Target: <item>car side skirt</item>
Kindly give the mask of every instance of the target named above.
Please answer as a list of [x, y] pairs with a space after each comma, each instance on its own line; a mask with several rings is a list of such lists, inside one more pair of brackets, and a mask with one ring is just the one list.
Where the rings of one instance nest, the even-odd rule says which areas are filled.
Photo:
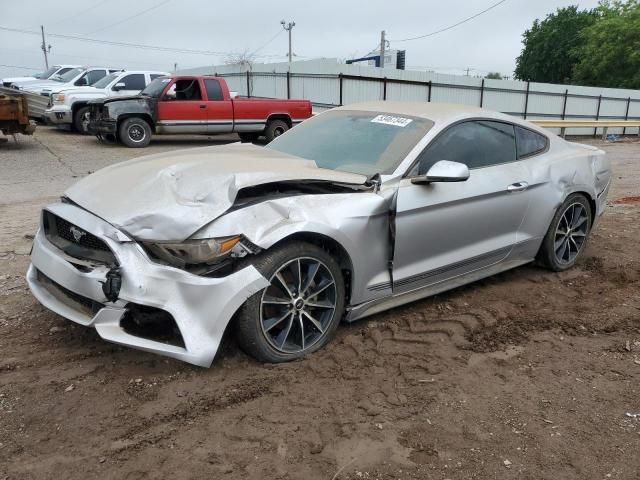
[[490, 266], [473, 271], [436, 283], [417, 288], [412, 290], [374, 300], [350, 307], [345, 316], [345, 321], [350, 322], [390, 309], [453, 289], [516, 267], [532, 262], [533, 258], [526, 259], [519, 258], [515, 259], [508, 259]]

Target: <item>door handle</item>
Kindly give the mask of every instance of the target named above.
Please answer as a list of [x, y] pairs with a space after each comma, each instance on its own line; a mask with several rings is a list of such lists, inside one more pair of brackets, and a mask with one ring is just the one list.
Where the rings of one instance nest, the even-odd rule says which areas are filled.
[[199, 105], [199, 108], [204, 109], [206, 108], [206, 104], [203, 104]]
[[517, 182], [512, 184], [507, 187], [507, 191], [510, 192], [518, 192], [525, 191], [528, 187], [528, 183], [523, 181], [519, 182]]

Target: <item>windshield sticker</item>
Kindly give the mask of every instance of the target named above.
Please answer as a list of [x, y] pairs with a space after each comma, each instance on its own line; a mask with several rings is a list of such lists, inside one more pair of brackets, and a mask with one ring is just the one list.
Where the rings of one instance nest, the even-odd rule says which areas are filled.
[[402, 117], [398, 117], [389, 115], [381, 115], [383, 114], [377, 116], [370, 121], [373, 123], [378, 123], [400, 127], [405, 127], [412, 122], [412, 119]]

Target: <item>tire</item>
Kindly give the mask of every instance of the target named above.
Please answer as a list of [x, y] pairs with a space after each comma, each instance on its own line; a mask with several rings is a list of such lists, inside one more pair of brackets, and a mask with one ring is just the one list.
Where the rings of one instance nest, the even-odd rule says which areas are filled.
[[277, 120], [271, 120], [268, 122], [264, 132], [267, 142], [271, 142], [275, 138], [289, 130], [289, 125], [285, 121], [276, 119]]
[[131, 117], [122, 121], [118, 129], [119, 137], [122, 143], [131, 148], [141, 148], [146, 147], [150, 143], [152, 132], [150, 126], [144, 119], [137, 117]]
[[75, 131], [83, 135], [89, 135], [88, 126], [88, 116], [91, 109], [87, 106], [79, 108], [74, 114], [73, 119], [73, 126]]
[[553, 271], [560, 272], [573, 267], [584, 251], [591, 228], [592, 210], [589, 201], [581, 194], [570, 194], [556, 212], [548, 229], [536, 258], [539, 264]]
[[[245, 352], [261, 362], [279, 363], [301, 358], [323, 347], [332, 337], [344, 313], [345, 301], [345, 288], [343, 274], [338, 264], [330, 254], [315, 245], [303, 242], [288, 242], [260, 254], [249, 262], [272, 284], [249, 298], [239, 310], [235, 325], [235, 332], [238, 343]], [[279, 277], [288, 283], [289, 295], [280, 282]], [[296, 285], [302, 285], [301, 294]], [[298, 277], [297, 271], [303, 272]]]
[[259, 134], [257, 133], [240, 133], [238, 134], [242, 143], [250, 143], [254, 142], [259, 138]]

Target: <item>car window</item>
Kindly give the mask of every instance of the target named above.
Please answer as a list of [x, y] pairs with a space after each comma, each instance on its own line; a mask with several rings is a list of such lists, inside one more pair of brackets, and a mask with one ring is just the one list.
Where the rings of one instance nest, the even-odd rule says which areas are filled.
[[62, 75], [72, 70], [72, 68], [70, 67], [66, 67], [61, 69], [57, 72], [58, 75]]
[[61, 82], [65, 83], [70, 82], [85, 70], [81, 69], [83, 68], [74, 68], [61, 75], [57, 74], [52, 77], [52, 79]]
[[34, 78], [41, 79], [47, 79], [55, 73], [59, 75], [61, 75], [66, 72], [61, 71], [64, 69], [60, 69], [60, 71], [58, 71], [58, 67], [52, 67], [45, 71], [34, 75]]
[[167, 91], [163, 100], [170, 100], [193, 101], [202, 100], [202, 97], [199, 83], [197, 79], [186, 79], [182, 80], [177, 80]]
[[98, 81], [99, 80], [106, 76], [106, 71], [101, 69], [99, 70], [93, 70], [87, 73], [86, 78], [87, 76], [87, 83], [88, 85], [92, 85]]
[[223, 96], [222, 91], [220, 84], [218, 80], [210, 79], [204, 79], [205, 87], [207, 92], [207, 96], [209, 101], [214, 101], [223, 100]]
[[480, 168], [516, 160], [516, 148], [514, 126], [507, 123], [488, 121], [469, 121], [452, 126], [441, 134], [430, 144], [426, 148], [419, 157], [418, 174], [422, 175], [426, 174], [430, 167], [438, 161], [447, 160], [466, 164], [470, 168]]
[[401, 114], [367, 111], [336, 110], [327, 112], [307, 120], [271, 142], [267, 147], [288, 154], [315, 161], [318, 167], [367, 175], [393, 173], [408, 154], [426, 134], [433, 125], [431, 120]]
[[150, 74], [150, 77], [151, 81], [156, 80], [154, 79], [159, 78], [165, 76], [164, 74]]
[[160, 95], [166, 86], [172, 79], [165, 77], [161, 77], [152, 81], [141, 93], [141, 95], [148, 96], [156, 98]]
[[145, 78], [144, 74], [130, 74], [121, 79], [116, 83], [124, 83], [125, 85], [124, 90], [143, 90], [145, 87]]
[[528, 129], [516, 126], [516, 134], [518, 158], [521, 158], [537, 154], [546, 149], [547, 145], [547, 138], [543, 135]]
[[108, 75], [107, 75], [93, 84], [93, 87], [98, 88], [106, 88], [111, 82], [117, 78], [119, 74], [117, 73], [112, 73]]

